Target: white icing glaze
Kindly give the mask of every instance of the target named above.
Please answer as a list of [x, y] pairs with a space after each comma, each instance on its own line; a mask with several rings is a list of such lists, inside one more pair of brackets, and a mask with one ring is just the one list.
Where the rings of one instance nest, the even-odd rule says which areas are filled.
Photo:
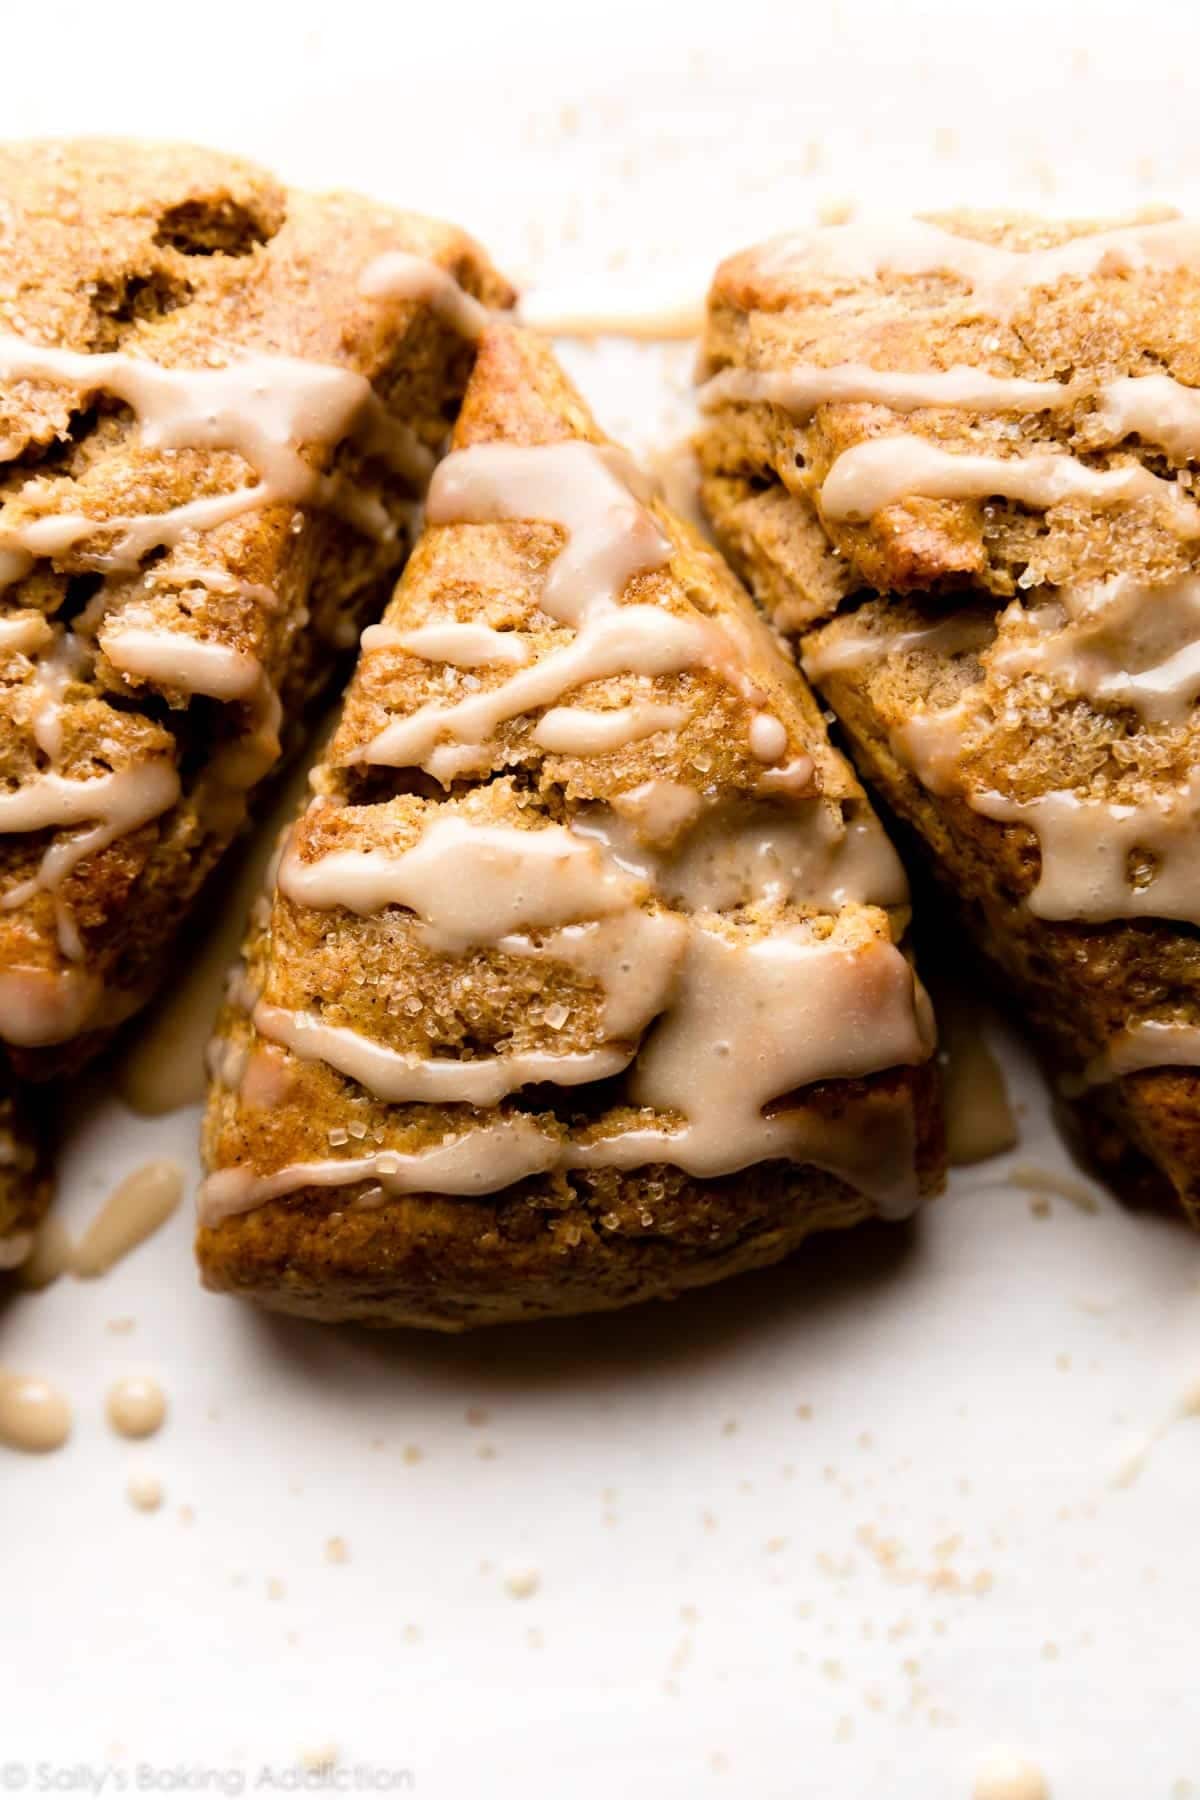
[[26, 1049], [62, 1042], [78, 1034], [93, 1016], [101, 999], [101, 987], [97, 979], [80, 970], [49, 971], [45, 969], [19, 966], [0, 970], [0, 1034], [8, 1044]]
[[501, 664], [520, 666], [529, 661], [528, 645], [522, 636], [514, 632], [498, 631], [480, 623], [445, 620], [403, 631], [384, 624], [370, 626], [362, 633], [361, 644], [364, 651], [399, 648], [427, 661], [468, 669]]
[[1103, 1053], [1092, 1060], [1084, 1070], [1082, 1079], [1065, 1084], [1073, 1092], [1112, 1081], [1124, 1075], [1148, 1069], [1175, 1067], [1200, 1067], [1200, 1028], [1182, 1021], [1147, 1019], [1132, 1024], [1114, 1038]]
[[133, 570], [152, 549], [179, 544], [188, 532], [208, 530], [266, 505], [315, 503], [350, 511], [356, 523], [371, 535], [391, 535], [390, 521], [368, 502], [360, 504], [333, 478], [319, 474], [302, 455], [302, 446], [330, 446], [354, 435], [368, 454], [383, 458], [394, 471], [415, 482], [425, 479], [433, 462], [426, 448], [386, 413], [366, 378], [354, 371], [279, 355], [252, 352], [223, 368], [169, 369], [121, 352], [87, 355], [0, 335], [0, 380], [50, 383], [88, 393], [105, 392], [132, 407], [145, 445], [167, 451], [189, 447], [236, 452], [255, 471], [256, 483], [222, 494], [206, 496], [159, 513], [99, 519], [80, 514], [56, 514], [0, 530], [1, 573], [11, 582], [27, 572], [31, 557], [64, 555], [98, 531], [117, 534], [112, 550], [88, 559], [102, 570]]
[[751, 754], [758, 760], [767, 764], [777, 763], [785, 756], [788, 746], [787, 731], [781, 721], [772, 714], [765, 712], [756, 712], [750, 722], [748, 738]]
[[359, 279], [359, 290], [365, 297], [384, 300], [417, 301], [428, 305], [438, 318], [467, 341], [476, 342], [492, 317], [489, 309], [465, 291], [447, 270], [428, 260], [404, 251], [390, 251], [372, 260], [364, 269]]
[[615, 797], [612, 808], [621, 818], [629, 821], [639, 842], [654, 846], [672, 844], [686, 828], [694, 823], [702, 808], [701, 796], [693, 786], [669, 779], [653, 778]]
[[540, 934], [537, 940], [517, 932], [500, 937], [495, 947], [507, 955], [562, 963], [600, 985], [604, 994], [600, 1025], [606, 1040], [626, 1041], [640, 1034], [669, 1003], [687, 943], [687, 922], [668, 912], [650, 912], [632, 905], [628, 910]]
[[1133, 435], [1165, 449], [1174, 460], [1186, 463], [1200, 455], [1200, 392], [1163, 373], [1155, 375], [1119, 378], [1102, 384], [1097, 391], [1099, 420], [1115, 441]]
[[1055, 287], [1064, 280], [1189, 267], [1200, 261], [1200, 222], [1177, 218], [1121, 227], [1075, 238], [1054, 247], [1021, 252], [961, 236], [922, 219], [860, 219], [783, 237], [761, 247], [755, 258], [763, 275], [807, 274], [849, 282], [873, 280], [885, 274], [915, 276], [950, 274], [964, 282], [970, 291], [970, 309], [1006, 322], [1034, 290]]
[[849, 904], [870, 904], [886, 908], [907, 905], [908, 887], [902, 866], [876, 819], [869, 812], [845, 821], [825, 801], [812, 800], [793, 807], [748, 803], [716, 807], [664, 856], [643, 845], [626, 824], [603, 808], [589, 809], [575, 821], [576, 832], [601, 842], [620, 865], [654, 886], [665, 902], [693, 912], [727, 910], [760, 902], [787, 903], [833, 912]]
[[1200, 536], [1200, 510], [1178, 487], [1135, 462], [1102, 471], [1061, 452], [1036, 452], [1010, 457], [947, 450], [918, 436], [904, 434], [869, 440], [846, 449], [835, 461], [817, 496], [822, 513], [832, 520], [865, 523], [884, 508], [912, 498], [974, 501], [996, 496], [1042, 510], [1069, 503], [1085, 503], [1104, 508], [1150, 500], [1169, 514], [1171, 527], [1184, 537]]
[[[438, 467], [429, 490], [426, 515], [431, 525], [533, 520], [557, 525], [567, 538], [542, 585], [538, 605], [553, 619], [576, 630], [574, 639], [498, 686], [453, 702], [429, 701], [407, 718], [393, 720], [357, 754], [357, 760], [398, 767], [419, 766], [447, 785], [463, 773], [489, 766], [488, 742], [502, 723], [557, 702], [570, 688], [619, 674], [665, 675], [703, 664], [712, 668], [753, 706], [763, 698], [747, 672], [747, 636], [732, 618], [718, 621], [675, 615], [653, 605], [618, 603], [632, 581], [668, 565], [673, 547], [644, 505], [652, 487], [626, 453], [613, 447], [570, 441], [546, 445], [484, 444], [453, 453]], [[398, 642], [391, 629], [371, 644]]]
[[860, 1075], [925, 1060], [932, 1046], [922, 1032], [911, 967], [894, 945], [879, 939], [851, 948], [810, 939], [802, 928], [777, 929], [754, 942], [694, 923], [679, 998], [643, 1048], [628, 1085], [632, 1103], [683, 1118], [678, 1128], [633, 1128], [568, 1150], [569, 1166], [628, 1168], [663, 1160], [707, 1180], [778, 1156], [833, 1169], [871, 1192], [881, 1210], [902, 1215], [916, 1203], [910, 1140], [883, 1182], [872, 1150], [856, 1155], [822, 1119], [805, 1109], [782, 1108], [766, 1117], [763, 1108], [814, 1082]]
[[608, 753], [661, 732], [681, 728], [688, 716], [686, 708], [669, 704], [636, 703], [602, 712], [584, 707], [568, 706], [553, 708], [543, 715], [533, 732], [534, 741], [551, 753], [584, 756]]
[[[1037, 836], [1041, 851], [1040, 877], [1027, 902], [1031, 912], [1045, 919], [1102, 921], [1120, 918], [1147, 917], [1200, 921], [1200, 779], [1168, 795], [1149, 795], [1136, 806], [1079, 795], [1069, 790], [1053, 791], [1021, 803], [985, 790], [966, 795], [973, 810], [1000, 822], [1027, 825]], [[1155, 872], [1143, 887], [1131, 885], [1129, 864], [1138, 852], [1155, 858]]]
[[539, 601], [542, 610], [561, 623], [578, 626], [616, 606], [627, 584], [636, 576], [662, 568], [670, 561], [671, 544], [641, 502], [650, 497], [650, 485], [628, 454], [613, 447], [570, 441], [538, 446], [489, 443], [454, 452], [439, 465], [427, 491], [426, 514], [429, 524], [533, 520], [557, 524], [568, 538], [543, 583]]
[[322, 1060], [385, 1101], [490, 1106], [526, 1085], [542, 1082], [573, 1086], [614, 1076], [628, 1066], [636, 1047], [599, 1046], [580, 1052], [508, 1051], [491, 1056], [457, 1060], [406, 1055], [350, 1029], [328, 1025], [313, 1013], [294, 1012], [260, 1001], [253, 1013], [254, 1028], [263, 1036], [308, 1060]]
[[[1200, 577], [1190, 574], [1165, 583], [1145, 586], [1125, 576], [1092, 588], [1060, 590], [1054, 602], [1029, 613], [1016, 606], [1003, 616], [999, 641], [988, 660], [992, 670], [1011, 679], [1027, 674], [1045, 675], [1067, 691], [1097, 703], [1132, 707], [1145, 720], [1177, 725], [1186, 719], [1200, 693]], [[1006, 624], [1019, 634], [1005, 636]]]
[[809, 641], [802, 651], [802, 667], [810, 680], [817, 684], [830, 675], [846, 670], [862, 668], [875, 662], [916, 651], [926, 651], [941, 655], [954, 655], [981, 650], [995, 634], [992, 622], [970, 614], [951, 614], [938, 622], [897, 632], [865, 630], [841, 633], [822, 642]]
[[712, 659], [712, 635], [705, 621], [678, 616], [651, 605], [630, 605], [605, 613], [584, 625], [574, 639], [497, 686], [452, 703], [427, 702], [408, 717], [391, 722], [363, 749], [360, 760], [394, 767], [427, 766], [441, 738], [448, 737], [471, 752], [461, 767], [490, 764], [488, 741], [503, 722], [552, 705], [573, 688], [623, 673], [651, 676], [674, 674]]
[[144, 627], [123, 621], [119, 627], [101, 635], [102, 648], [111, 663], [122, 673], [186, 691], [228, 701], [251, 697], [263, 680], [263, 668], [255, 656], [227, 645], [203, 641], [179, 631], [163, 628]]
[[914, 773], [923, 786], [932, 794], [943, 795], [962, 791], [961, 760], [963, 730], [975, 716], [969, 694], [950, 707], [921, 711], [891, 729], [889, 736], [890, 746], [900, 762]]
[[775, 404], [799, 420], [810, 418], [821, 405], [858, 403], [880, 405], [900, 414], [931, 408], [955, 408], [979, 413], [1048, 411], [1069, 405], [1086, 390], [1078, 383], [996, 376], [969, 366], [907, 372], [878, 370], [860, 364], [847, 363], [827, 366], [796, 364], [782, 370], [727, 368], [700, 387], [697, 401], [708, 412], [729, 404]]
[[201, 1192], [201, 1222], [206, 1224], [309, 1186], [338, 1186], [376, 1180], [389, 1192], [487, 1193], [551, 1168], [628, 1168], [666, 1161], [704, 1179], [729, 1174], [763, 1160], [787, 1158], [829, 1169], [869, 1193], [881, 1211], [901, 1216], [915, 1204], [911, 1103], [906, 1095], [894, 1120], [897, 1130], [890, 1157], [881, 1160], [879, 1141], [866, 1141], [852, 1118], [843, 1132], [808, 1107], [784, 1107], [766, 1117], [763, 1108], [816, 1081], [851, 1077], [925, 1060], [931, 1049], [910, 966], [893, 944], [877, 939], [852, 947], [812, 940], [798, 927], [751, 940], [692, 925], [680, 997], [643, 1048], [630, 1083], [631, 1102], [680, 1118], [679, 1125], [636, 1128], [565, 1145], [522, 1116], [473, 1127], [435, 1149], [411, 1154], [391, 1152], [284, 1168], [264, 1177], [236, 1167], [210, 1175]]
[[1118, 378], [1105, 382], [1042, 380], [996, 375], [962, 364], [944, 370], [890, 371], [849, 363], [825, 366], [797, 364], [783, 370], [726, 368], [699, 389], [699, 404], [709, 412], [728, 404], [775, 404], [802, 422], [825, 404], [875, 404], [901, 414], [928, 409], [954, 409], [975, 414], [1056, 412], [1082, 402], [1095, 402], [1093, 420], [1112, 444], [1134, 435], [1167, 451], [1172, 458], [1185, 464], [1200, 455], [1200, 391], [1166, 374]]
[[0, 618], [0, 654], [33, 654], [45, 648], [51, 643], [53, 636], [52, 626], [40, 612], [26, 611]]
[[559, 1158], [559, 1142], [522, 1114], [474, 1127], [431, 1148], [412, 1153], [384, 1150], [366, 1156], [292, 1165], [262, 1177], [245, 1168], [223, 1169], [209, 1176], [201, 1188], [197, 1212], [202, 1226], [218, 1225], [222, 1219], [308, 1187], [337, 1187], [362, 1181], [376, 1182], [388, 1194], [423, 1192], [466, 1196], [489, 1193], [552, 1168]]
[[[72, 779], [50, 772], [34, 777], [21, 788], [0, 795], [0, 833], [21, 833], [92, 823], [89, 829], [51, 845], [42, 856], [37, 875], [9, 890], [0, 901], [0, 908], [8, 910], [24, 905], [39, 888], [54, 893], [77, 864], [166, 811], [180, 796], [180, 782], [174, 766], [164, 761], [147, 761], [100, 777]], [[60, 939], [64, 934], [64, 920], [59, 916]], [[74, 949], [64, 944], [68, 955]]]
[[473, 821], [460, 815], [435, 815], [412, 848], [398, 853], [381, 850], [332, 851], [311, 862], [303, 862], [289, 843], [277, 874], [280, 893], [296, 903], [324, 910], [340, 906], [365, 915], [391, 905], [403, 905], [421, 916], [424, 939], [431, 949], [453, 954], [475, 945], [486, 945], [517, 929], [544, 929], [625, 910], [646, 895], [646, 888], [607, 860], [600, 848], [563, 826], [549, 825], [533, 830]]

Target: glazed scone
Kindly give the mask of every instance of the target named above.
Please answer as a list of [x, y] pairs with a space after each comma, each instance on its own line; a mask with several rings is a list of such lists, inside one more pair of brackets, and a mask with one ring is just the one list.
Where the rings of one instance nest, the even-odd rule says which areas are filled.
[[940, 222], [832, 227], [736, 257], [717, 273], [709, 315], [705, 498], [719, 533], [765, 605], [792, 631], [839, 615], [803, 638], [804, 665], [844, 725], [860, 771], [914, 829], [973, 933], [1027, 1013], [1038, 1045], [1085, 1114], [1087, 1146], [1125, 1190], [1166, 1189], [1200, 1218], [1200, 540], [1193, 472], [1200, 448], [1200, 226], [1174, 217], [1089, 227], [960, 215]]
[[781, 1257], [814, 1230], [907, 1210], [941, 1183], [942, 1158], [928, 1013], [900, 943], [908, 912], [904, 877], [849, 766], [830, 746], [811, 695], [717, 554], [657, 502], [629, 458], [605, 440], [543, 343], [506, 325], [485, 333], [449, 455], [430, 484], [425, 529], [382, 624], [368, 629], [340, 726], [258, 914], [214, 1044], [198, 1254], [207, 1285], [318, 1318], [447, 1328], [607, 1308], [682, 1290]]
[[151, 990], [190, 901], [242, 822], [254, 787], [278, 761], [280, 742], [386, 596], [408, 547], [410, 515], [461, 397], [483, 308], [511, 297], [478, 248], [457, 229], [351, 196], [293, 194], [249, 164], [195, 148], [87, 141], [0, 148], [5, 217], [0, 253], [0, 1042], [18, 1073], [36, 1077], [78, 1064]]
[[35, 1232], [50, 1202], [50, 1183], [38, 1128], [25, 1100], [12, 1088], [0, 1088], [0, 1282], [6, 1273], [18, 1268], [26, 1261], [33, 1248]]

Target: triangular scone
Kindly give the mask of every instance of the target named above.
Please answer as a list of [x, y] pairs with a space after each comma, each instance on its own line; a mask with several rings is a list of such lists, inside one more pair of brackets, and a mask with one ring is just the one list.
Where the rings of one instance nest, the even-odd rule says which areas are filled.
[[38, 1130], [22, 1097], [12, 1088], [0, 1086], [0, 1284], [6, 1272], [17, 1268], [25, 1262], [33, 1248], [35, 1231], [45, 1212], [50, 1198], [50, 1182]]
[[804, 664], [847, 730], [859, 768], [925, 841], [933, 870], [958, 898], [969, 927], [1027, 1011], [1038, 1045], [1085, 1113], [1087, 1146], [1126, 1189], [1166, 1186], [1200, 1217], [1200, 506], [1192, 490], [1200, 441], [1200, 224], [1171, 217], [1109, 227], [963, 218], [827, 228], [736, 257], [717, 274], [710, 310], [706, 500], [722, 539], [776, 619], [799, 631], [842, 607], [838, 618], [803, 639]]
[[782, 1256], [813, 1230], [909, 1209], [942, 1178], [928, 1014], [898, 941], [907, 917], [903, 875], [849, 767], [830, 747], [812, 697], [717, 554], [658, 503], [628, 457], [605, 441], [544, 343], [501, 324], [486, 332], [449, 455], [430, 484], [424, 532], [382, 624], [371, 628], [312, 802], [287, 841], [215, 1041], [198, 1251], [207, 1284], [314, 1317], [447, 1328], [609, 1307], [682, 1290]]
[[145, 998], [195, 893], [243, 820], [250, 791], [279, 758], [280, 740], [385, 598], [408, 546], [410, 514], [462, 393], [484, 307], [510, 297], [478, 248], [459, 230], [354, 197], [292, 194], [255, 167], [209, 151], [91, 141], [0, 148], [5, 215], [0, 257], [0, 1057], [34, 1077], [75, 1065]]

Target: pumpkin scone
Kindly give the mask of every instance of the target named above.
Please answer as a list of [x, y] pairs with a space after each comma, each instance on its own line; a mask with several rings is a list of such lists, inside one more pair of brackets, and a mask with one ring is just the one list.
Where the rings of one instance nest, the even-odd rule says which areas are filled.
[[942, 1154], [928, 1011], [900, 942], [908, 918], [904, 877], [849, 766], [830, 746], [812, 695], [716, 552], [660, 504], [630, 458], [604, 438], [544, 344], [509, 325], [486, 330], [452, 443], [429, 488], [425, 530], [382, 623], [367, 630], [340, 726], [260, 907], [214, 1043], [197, 1252], [207, 1285], [312, 1317], [450, 1328], [607, 1308], [678, 1292], [782, 1257], [812, 1231], [908, 1211], [942, 1181]]
[[0, 243], [0, 1051], [18, 1075], [39, 1077], [76, 1066], [149, 994], [191, 900], [243, 821], [254, 788], [276, 763], [284, 737], [386, 597], [409, 545], [411, 513], [461, 398], [481, 320], [510, 293], [474, 244], [457, 229], [351, 196], [290, 193], [257, 167], [209, 151], [107, 140], [0, 147], [5, 226]]
[[1200, 225], [1170, 215], [1113, 224], [1066, 224], [965, 214], [887, 226], [852, 221], [744, 252], [719, 269], [710, 298], [702, 459], [707, 507], [731, 556], [778, 624], [802, 635], [803, 664], [844, 727], [860, 771], [925, 845], [932, 870], [957, 899], [968, 927], [1019, 1000], [1041, 1050], [1083, 1115], [1087, 1148], [1128, 1194], [1172, 1194], [1200, 1221], [1200, 513], [1194, 482], [1200, 451]]
[[33, 1248], [35, 1231], [49, 1204], [51, 1188], [38, 1128], [24, 1100], [14, 1090], [0, 1086], [0, 1278], [26, 1261]]

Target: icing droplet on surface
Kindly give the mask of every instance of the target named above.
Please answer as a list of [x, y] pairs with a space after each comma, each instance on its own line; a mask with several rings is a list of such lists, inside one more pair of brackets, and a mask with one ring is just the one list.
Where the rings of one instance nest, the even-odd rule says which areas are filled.
[[144, 1438], [158, 1431], [165, 1419], [167, 1408], [166, 1396], [158, 1383], [150, 1377], [130, 1376], [117, 1381], [109, 1391], [106, 1404], [107, 1419], [115, 1432], [127, 1438]]
[[972, 1800], [1050, 1800], [1050, 1791], [1044, 1775], [1036, 1765], [1021, 1755], [1005, 1750], [997, 1750], [987, 1754], [978, 1767], [972, 1789]]
[[102, 1275], [149, 1237], [175, 1212], [183, 1193], [183, 1173], [177, 1164], [166, 1160], [149, 1162], [125, 1178], [113, 1191], [74, 1250], [72, 1272], [83, 1279]]
[[131, 1505], [139, 1511], [150, 1512], [158, 1510], [162, 1505], [164, 1498], [164, 1490], [161, 1481], [155, 1475], [145, 1472], [136, 1472], [129, 1477], [126, 1488], [126, 1495]]
[[72, 1426], [72, 1409], [65, 1395], [43, 1378], [0, 1370], [0, 1443], [10, 1448], [31, 1453], [41, 1453], [60, 1449], [68, 1439]]

